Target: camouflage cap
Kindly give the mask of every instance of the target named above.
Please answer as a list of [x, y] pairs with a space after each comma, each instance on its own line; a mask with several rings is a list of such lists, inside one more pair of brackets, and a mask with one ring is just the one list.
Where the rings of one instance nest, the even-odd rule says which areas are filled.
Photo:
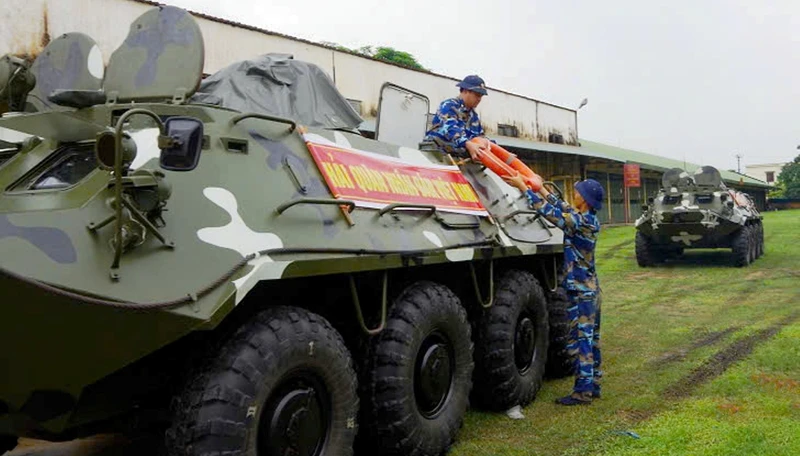
[[461, 81], [456, 85], [463, 89], [478, 93], [482, 95], [487, 95], [487, 92], [484, 80], [477, 75], [468, 75]]

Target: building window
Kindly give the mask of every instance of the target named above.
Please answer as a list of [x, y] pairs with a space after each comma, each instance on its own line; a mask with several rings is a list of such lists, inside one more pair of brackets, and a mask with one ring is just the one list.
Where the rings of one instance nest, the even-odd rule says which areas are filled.
[[362, 115], [362, 100], [350, 99], [348, 97], [347, 101], [354, 110], [360, 115]]
[[548, 136], [548, 142], [558, 144], [565, 144], [563, 136], [559, 133], [555, 133], [551, 132]]
[[775, 180], [775, 175], [774, 171], [767, 171], [766, 174], [766, 182], [769, 183], [773, 183]]
[[518, 129], [515, 125], [502, 124], [498, 124], [498, 134], [504, 136], [515, 137], [519, 137]]

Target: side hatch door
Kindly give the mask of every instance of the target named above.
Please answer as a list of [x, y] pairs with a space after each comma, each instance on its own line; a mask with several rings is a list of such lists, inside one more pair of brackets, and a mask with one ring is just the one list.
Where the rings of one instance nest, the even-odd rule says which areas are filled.
[[381, 87], [375, 133], [375, 140], [417, 149], [427, 130], [429, 107], [429, 99], [424, 95], [388, 82]]

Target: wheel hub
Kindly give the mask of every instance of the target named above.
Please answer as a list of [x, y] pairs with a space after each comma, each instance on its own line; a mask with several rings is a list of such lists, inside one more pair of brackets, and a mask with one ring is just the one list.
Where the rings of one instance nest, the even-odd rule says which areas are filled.
[[303, 379], [296, 378], [285, 382], [275, 391], [267, 402], [262, 417], [267, 421], [260, 424], [259, 437], [259, 456], [274, 455], [318, 456], [322, 451], [329, 427], [330, 413], [324, 399], [324, 388]]
[[452, 385], [453, 365], [453, 359], [451, 347], [443, 338], [434, 335], [428, 337], [423, 343], [418, 356], [415, 368], [415, 395], [417, 404], [421, 413], [428, 418], [432, 418], [443, 408]]
[[533, 322], [529, 317], [524, 316], [518, 322], [515, 334], [514, 347], [515, 364], [520, 371], [524, 373], [531, 366], [535, 350], [535, 327]]

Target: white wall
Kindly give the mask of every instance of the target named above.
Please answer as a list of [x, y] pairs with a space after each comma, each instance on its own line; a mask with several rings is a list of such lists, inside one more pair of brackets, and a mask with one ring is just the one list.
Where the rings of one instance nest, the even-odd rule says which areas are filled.
[[[319, 66], [331, 76], [344, 97], [362, 101], [362, 118], [373, 119], [377, 110], [380, 86], [387, 81], [426, 95], [430, 100], [430, 110], [434, 113], [441, 100], [458, 95], [457, 79], [414, 71], [297, 40], [243, 28], [200, 17], [196, 17], [205, 39], [206, 58], [204, 72], [212, 73], [236, 61], [271, 52], [291, 53], [297, 59], [311, 62]], [[54, 38], [64, 33], [77, 31], [85, 33], [97, 41], [107, 63], [111, 54], [127, 36], [129, 23], [153, 6], [131, 0], [2, 0], [0, 8], [0, 55], [10, 53], [37, 54], [49, 38]], [[497, 123], [516, 125], [521, 138], [546, 141], [550, 133], [560, 133], [567, 144], [577, 144], [576, 111], [489, 89], [489, 96], [485, 97], [478, 109], [484, 128], [491, 134], [497, 134]]]
[[767, 182], [767, 172], [774, 172], [774, 181], [769, 184], [774, 185], [778, 178], [782, 167], [786, 163], [775, 163], [773, 164], [768, 164], [746, 165], [745, 170], [745, 174], [760, 180]]

